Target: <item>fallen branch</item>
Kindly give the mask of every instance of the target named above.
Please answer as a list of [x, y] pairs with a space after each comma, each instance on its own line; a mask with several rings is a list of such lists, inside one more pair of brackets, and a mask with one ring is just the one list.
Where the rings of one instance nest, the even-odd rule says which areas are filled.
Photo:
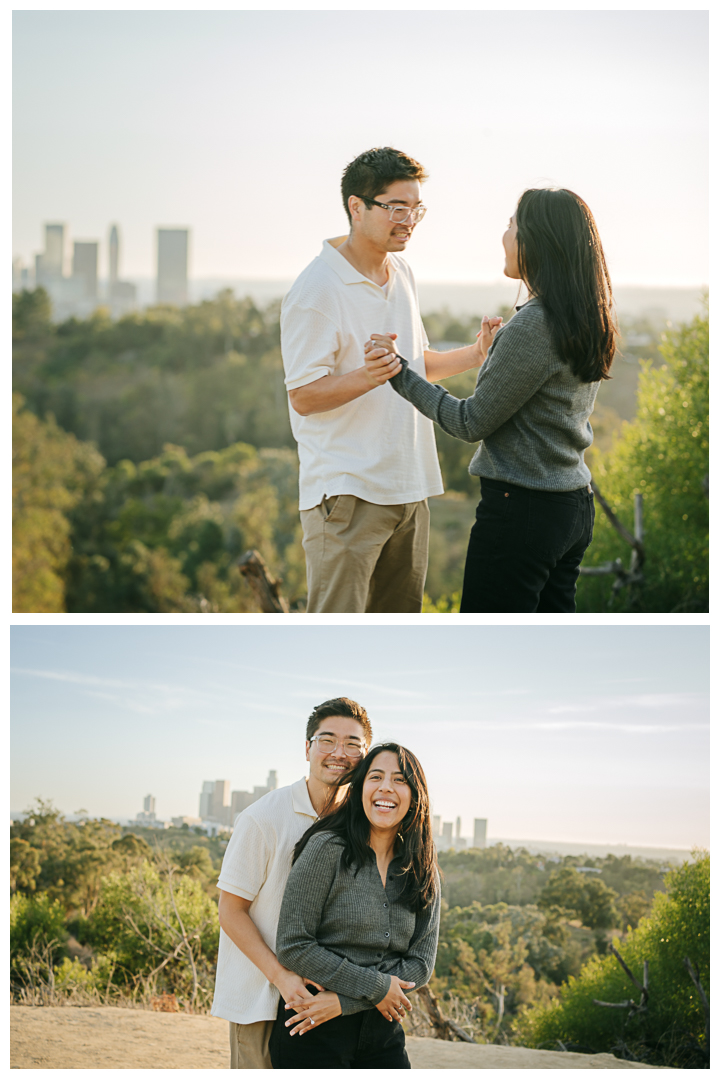
[[475, 1040], [456, 1023], [443, 1015], [436, 997], [427, 985], [419, 988], [418, 993], [422, 999], [429, 1019], [439, 1038], [446, 1040], [451, 1040], [451, 1032], [464, 1042], [475, 1043]]
[[287, 600], [280, 593], [281, 580], [274, 577], [259, 552], [255, 550], [249, 550], [239, 559], [236, 564], [241, 574], [247, 579], [254, 594], [258, 605], [263, 613], [288, 613], [289, 607]]

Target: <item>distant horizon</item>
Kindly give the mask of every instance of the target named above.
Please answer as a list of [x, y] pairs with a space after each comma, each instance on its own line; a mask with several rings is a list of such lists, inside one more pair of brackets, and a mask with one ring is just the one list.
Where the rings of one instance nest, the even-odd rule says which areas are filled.
[[[688, 846], [626, 841], [604, 841], [562, 840], [552, 837], [513, 837], [488, 835], [484, 848], [489, 848], [499, 844], [528, 849], [535, 847], [556, 845], [558, 853], [562, 853], [562, 849], [583, 848], [588, 849], [581, 852], [564, 852], [568, 854], [586, 854], [590, 857], [597, 857], [597, 849], [607, 849], [610, 854], [617, 850], [657, 852], [667, 854], [690, 855], [695, 848], [706, 848], [701, 844]], [[88, 815], [75, 813], [65, 813], [60, 807], [54, 807], [68, 823], [73, 823], [82, 820], [108, 820], [123, 827], [154, 828], [130, 815]], [[475, 847], [472, 834], [461, 834], [460, 839], [466, 842], [464, 850]], [[29, 815], [29, 811], [19, 811], [11, 810], [11, 820], [21, 820]], [[158, 822], [163, 823], [172, 819], [159, 817]], [[232, 826], [222, 826], [222, 831], [231, 831]], [[175, 817], [184, 816], [190, 817], [197, 815], [171, 815]]]

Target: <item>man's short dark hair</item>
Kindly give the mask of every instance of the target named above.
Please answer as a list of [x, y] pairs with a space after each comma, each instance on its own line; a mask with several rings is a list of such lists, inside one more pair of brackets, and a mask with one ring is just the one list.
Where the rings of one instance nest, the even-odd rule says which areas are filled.
[[348, 207], [348, 200], [350, 196], [374, 199], [393, 183], [400, 180], [416, 180], [423, 183], [429, 176], [419, 163], [407, 155], [391, 147], [369, 149], [347, 165], [342, 177], [341, 188], [344, 209], [351, 224], [352, 220]]
[[345, 697], [339, 697], [322, 703], [315, 708], [309, 717], [306, 729], [306, 739], [310, 740], [324, 720], [333, 717], [345, 717], [355, 720], [362, 725], [366, 746], [369, 747], [372, 741], [372, 730], [370, 721], [364, 708], [356, 702]]

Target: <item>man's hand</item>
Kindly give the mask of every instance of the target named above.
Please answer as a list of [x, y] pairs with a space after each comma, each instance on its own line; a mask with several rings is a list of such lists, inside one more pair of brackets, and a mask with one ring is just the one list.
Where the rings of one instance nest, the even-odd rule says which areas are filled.
[[374, 334], [365, 344], [365, 370], [368, 378], [373, 386], [379, 386], [386, 382], [400, 371], [402, 366], [396, 354], [395, 341], [398, 335], [394, 334]]
[[296, 1015], [286, 1021], [284, 1026], [292, 1028], [290, 1032], [291, 1036], [298, 1034], [301, 1035], [328, 1020], [341, 1014], [341, 1005], [337, 994], [330, 991], [324, 991], [315, 996], [311, 996], [309, 1001], [298, 997], [286, 1002], [285, 1009], [293, 1009]]
[[480, 357], [480, 364], [486, 359], [489, 349], [492, 344], [498, 329], [502, 326], [503, 320], [499, 317], [492, 317], [484, 316], [482, 320], [482, 329], [477, 335], [477, 346]]
[[314, 986], [320, 991], [324, 991], [323, 987], [311, 980], [302, 977], [284, 968], [281, 973], [273, 980], [275, 985], [286, 1002], [293, 1000], [301, 1001], [314, 1000], [313, 996], [307, 988], [308, 984]]
[[391, 986], [385, 997], [375, 1006], [389, 1021], [396, 1020], [402, 1021], [407, 1013], [412, 1012], [412, 1005], [402, 990], [414, 988], [415, 983], [401, 980], [395, 976], [391, 976]]

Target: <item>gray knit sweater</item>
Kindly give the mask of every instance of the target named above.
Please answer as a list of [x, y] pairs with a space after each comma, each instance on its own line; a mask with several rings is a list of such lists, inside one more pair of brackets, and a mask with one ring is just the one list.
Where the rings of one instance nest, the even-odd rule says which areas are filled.
[[357, 875], [341, 866], [343, 843], [334, 833], [321, 832], [312, 836], [289, 874], [282, 903], [276, 941], [276, 953], [283, 966], [339, 994], [343, 1015], [370, 1009], [383, 999], [391, 986], [391, 975], [416, 983], [416, 988], [427, 983], [432, 973], [437, 950], [440, 910], [439, 879], [435, 903], [417, 915], [397, 900], [401, 889], [402, 858], [392, 859], [384, 887], [375, 861], [360, 868]]
[[588, 485], [591, 475], [582, 455], [594, 438], [589, 421], [600, 382], [582, 383], [556, 353], [541, 303], [534, 298], [518, 308], [514, 318], [497, 332], [485, 362], [481, 366], [473, 395], [466, 399], [456, 399], [442, 386], [429, 383], [403, 363], [403, 370], [390, 381], [395, 390], [452, 436], [470, 442], [482, 440], [469, 466], [469, 473], [543, 491], [569, 491]]

